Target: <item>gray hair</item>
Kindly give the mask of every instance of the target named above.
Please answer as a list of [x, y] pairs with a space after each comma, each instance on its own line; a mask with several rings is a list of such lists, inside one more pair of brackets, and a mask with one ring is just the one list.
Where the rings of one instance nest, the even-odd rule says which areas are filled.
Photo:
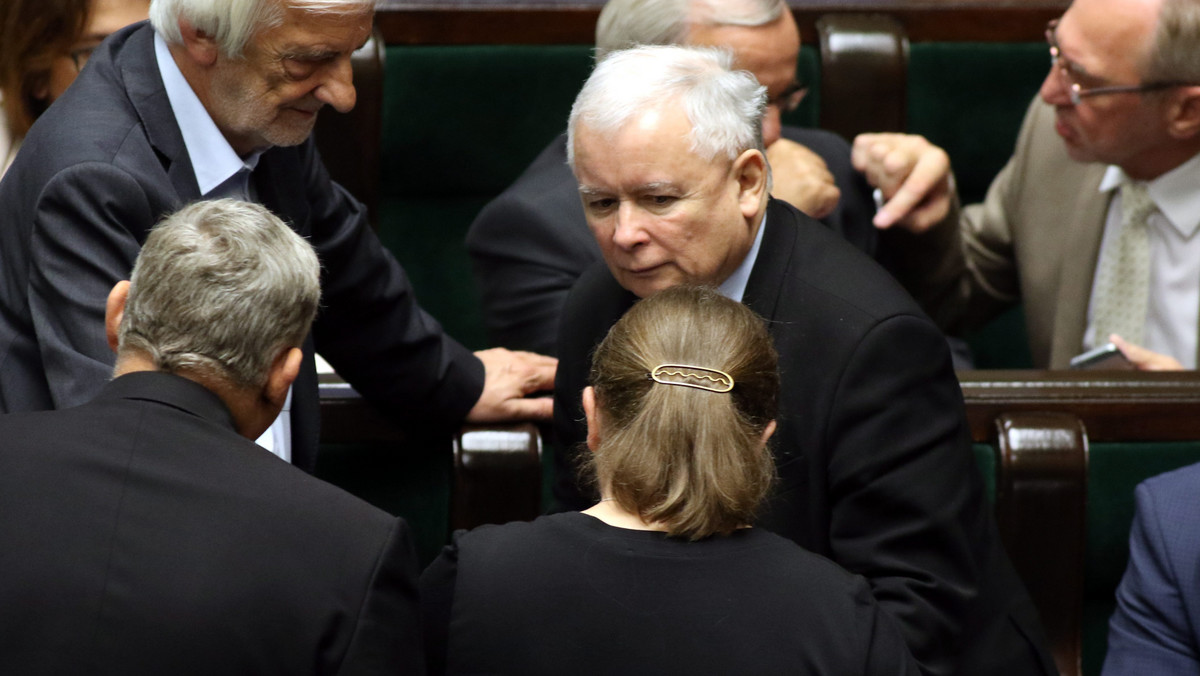
[[320, 265], [310, 245], [263, 206], [229, 199], [196, 202], [165, 218], [150, 232], [133, 269], [129, 293], [119, 331], [119, 348], [142, 351], [163, 372], [191, 371], [230, 381], [238, 387], [262, 387], [272, 363], [282, 349], [299, 346], [309, 330], [320, 300]]
[[568, 163], [574, 168], [574, 138], [580, 123], [601, 134], [615, 134], [636, 116], [652, 109], [675, 103], [681, 104], [692, 126], [690, 134], [692, 152], [708, 160], [723, 156], [732, 160], [748, 149], [763, 150], [762, 119], [766, 105], [766, 91], [749, 72], [732, 70], [732, 56], [725, 50], [672, 46], [644, 46], [613, 53], [598, 64], [575, 100], [568, 123]]
[[215, 38], [223, 54], [230, 58], [242, 57], [245, 46], [258, 31], [278, 25], [283, 21], [284, 7], [292, 7], [315, 13], [351, 12], [375, 7], [375, 0], [152, 0], [149, 12], [149, 19], [155, 30], [170, 44], [182, 44], [183, 39], [178, 25], [180, 20], [185, 20], [198, 29]]
[[1175, 82], [1200, 83], [1200, 4], [1195, 0], [1163, 0], [1152, 44], [1147, 52], [1143, 75], [1144, 82]]
[[776, 21], [787, 8], [785, 0], [610, 0], [601, 11], [596, 28], [596, 56], [599, 61], [611, 52], [641, 45], [659, 45], [682, 44], [686, 42], [690, 26], [698, 24], [747, 26], [760, 26]]

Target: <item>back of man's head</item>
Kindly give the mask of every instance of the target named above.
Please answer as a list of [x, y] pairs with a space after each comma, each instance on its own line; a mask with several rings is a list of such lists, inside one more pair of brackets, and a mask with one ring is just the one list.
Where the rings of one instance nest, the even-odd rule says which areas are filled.
[[152, 0], [149, 17], [156, 31], [170, 44], [181, 44], [183, 40], [179, 25], [179, 20], [185, 20], [197, 29], [215, 39], [226, 56], [233, 58], [242, 56], [246, 44], [260, 30], [280, 24], [283, 20], [285, 7], [292, 7], [314, 12], [354, 12], [375, 7], [375, 0]]
[[601, 11], [596, 30], [596, 56], [599, 61], [611, 52], [640, 45], [686, 44], [690, 26], [700, 24], [716, 25], [761, 26], [776, 20], [787, 7], [784, 0], [610, 0]]
[[219, 379], [241, 389], [262, 387], [273, 362], [281, 351], [301, 345], [318, 308], [320, 295], [319, 264], [313, 248], [262, 205], [227, 199], [194, 203], [167, 217], [152, 230], [135, 264], [119, 330], [118, 360], [130, 350], [151, 361], [157, 370]]
[[723, 157], [732, 160], [748, 149], [763, 150], [762, 119], [766, 104], [766, 90], [747, 71], [732, 71], [732, 56], [723, 50], [669, 46], [646, 46], [615, 52], [598, 64], [577, 97], [568, 122], [568, 162], [574, 167], [574, 137], [580, 124], [600, 134], [614, 134], [637, 117], [651, 110], [675, 103], [683, 108], [691, 124], [691, 150], [705, 159]]

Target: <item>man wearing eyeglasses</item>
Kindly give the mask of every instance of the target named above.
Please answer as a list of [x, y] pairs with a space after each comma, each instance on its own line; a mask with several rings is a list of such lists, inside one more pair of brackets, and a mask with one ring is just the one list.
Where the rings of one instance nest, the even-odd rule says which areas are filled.
[[862, 135], [854, 143], [854, 162], [889, 200], [874, 218], [877, 228], [901, 227], [919, 233], [903, 256], [915, 273], [904, 281], [944, 329], [955, 331], [980, 325], [1008, 306], [1023, 301], [1035, 367], [1064, 368], [1075, 354], [1113, 342], [1136, 368], [1151, 370], [1195, 368], [1200, 315], [1200, 89], [1200, 4], [1194, 0], [1077, 0], [1045, 32], [1054, 63], [1026, 116], [1013, 157], [994, 181], [983, 204], [956, 209], [947, 154], [918, 136]]
[[[831, 132], [782, 126], [781, 115], [797, 108], [807, 89], [795, 77], [801, 37], [784, 0], [610, 0], [601, 12], [597, 28], [597, 57], [638, 44], [681, 44], [729, 48], [738, 66], [751, 72], [768, 90], [768, 106], [762, 131], [774, 179], [772, 196], [787, 201], [823, 222], [869, 255], [876, 256], [879, 235], [870, 224], [875, 210], [870, 187], [850, 163], [849, 144]], [[491, 344], [553, 355], [559, 317], [569, 289], [585, 268], [602, 258], [585, 220], [575, 180], [566, 163], [565, 134], [551, 143], [512, 186], [486, 207], [472, 225], [466, 240], [483, 297], [485, 320]]]

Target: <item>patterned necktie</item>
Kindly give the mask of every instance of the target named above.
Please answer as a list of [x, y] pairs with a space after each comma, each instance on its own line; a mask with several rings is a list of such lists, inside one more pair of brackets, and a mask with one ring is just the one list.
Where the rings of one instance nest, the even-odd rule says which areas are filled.
[[1119, 233], [1102, 254], [1097, 282], [1096, 306], [1094, 310], [1095, 340], [1097, 345], [1107, 342], [1109, 334], [1115, 333], [1130, 342], [1141, 345], [1143, 340], [1149, 291], [1149, 276], [1150, 270], [1148, 232], [1148, 218], [1157, 209], [1143, 184], [1127, 182], [1120, 187], [1122, 219]]

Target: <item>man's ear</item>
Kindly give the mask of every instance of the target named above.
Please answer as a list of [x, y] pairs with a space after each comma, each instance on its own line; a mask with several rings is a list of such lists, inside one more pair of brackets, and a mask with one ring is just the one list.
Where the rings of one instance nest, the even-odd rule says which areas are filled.
[[263, 396], [272, 406], [276, 407], [276, 414], [281, 410], [286, 401], [288, 390], [298, 376], [303, 358], [303, 354], [301, 349], [293, 347], [285, 349], [278, 354], [271, 366], [263, 392]]
[[107, 341], [110, 348], [115, 354], [118, 350], [119, 342], [119, 330], [128, 296], [130, 282], [126, 280], [121, 280], [114, 286], [107, 298], [105, 313], [105, 328]]
[[748, 220], [753, 219], [760, 211], [767, 191], [768, 177], [768, 163], [764, 153], [756, 149], [751, 149], [743, 152], [733, 163], [732, 170], [734, 178], [737, 182], [739, 193], [739, 204], [744, 217]]
[[764, 447], [776, 431], [777, 425], [775, 420], [771, 420], [765, 427], [761, 437], [761, 442]]
[[198, 29], [185, 19], [179, 19], [178, 25], [181, 33], [184, 50], [190, 59], [200, 66], [206, 67], [212, 66], [221, 52], [215, 38]]
[[1200, 134], [1200, 86], [1187, 86], [1178, 88], [1172, 100], [1168, 110], [1168, 129], [1172, 136], [1181, 140], [1194, 139]]
[[596, 407], [594, 389], [593, 387], [589, 386], [582, 391], [582, 401], [586, 419], [587, 429], [586, 443], [589, 449], [594, 452], [599, 445], [600, 441], [600, 429], [599, 414]]

